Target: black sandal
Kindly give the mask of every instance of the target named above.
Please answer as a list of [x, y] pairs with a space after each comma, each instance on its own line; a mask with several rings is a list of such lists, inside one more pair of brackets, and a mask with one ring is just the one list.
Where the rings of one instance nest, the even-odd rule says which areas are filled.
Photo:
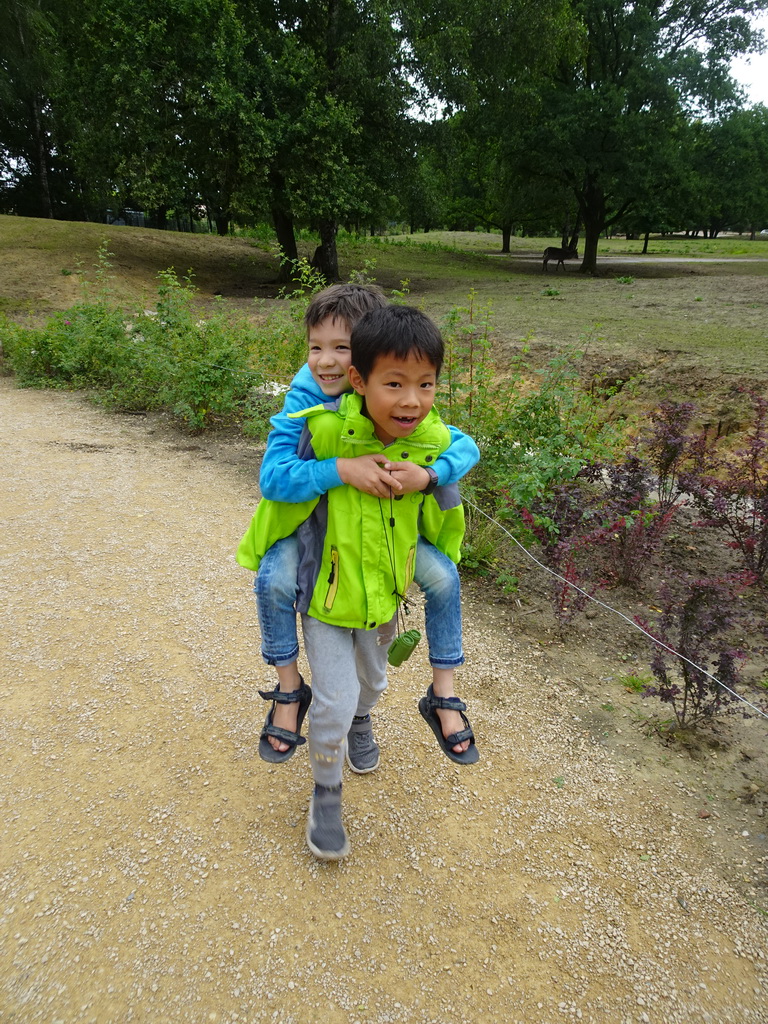
[[[278, 689], [271, 691], [258, 691], [262, 698], [273, 702], [259, 739], [259, 756], [265, 761], [271, 763], [284, 763], [292, 757], [297, 747], [306, 743], [306, 739], [300, 735], [302, 725], [312, 699], [311, 689], [300, 676], [301, 683], [299, 688], [291, 692], [283, 692]], [[286, 704], [299, 702], [296, 731], [292, 732], [272, 725], [272, 719], [276, 704]], [[270, 736], [290, 745], [286, 751], [278, 751], [267, 741]]]
[[[479, 760], [479, 752], [476, 747], [474, 735], [469, 721], [465, 714], [466, 706], [458, 697], [444, 698], [435, 696], [431, 684], [426, 694], [419, 702], [419, 711], [434, 733], [441, 748], [448, 758], [460, 764], [473, 764]], [[437, 709], [443, 709], [456, 711], [460, 713], [465, 725], [464, 729], [445, 737], [442, 732], [442, 728]], [[468, 739], [470, 743], [466, 750], [457, 754], [452, 748]]]

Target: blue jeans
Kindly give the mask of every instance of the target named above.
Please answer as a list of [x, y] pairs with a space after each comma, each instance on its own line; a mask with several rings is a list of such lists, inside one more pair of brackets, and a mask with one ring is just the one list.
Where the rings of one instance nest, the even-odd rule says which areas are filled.
[[[262, 638], [262, 656], [268, 665], [285, 666], [296, 660], [299, 650], [295, 606], [297, 591], [298, 553], [296, 537], [292, 535], [274, 544], [266, 553], [261, 562], [254, 586]], [[430, 664], [437, 668], [454, 668], [463, 664], [461, 603], [459, 577], [455, 564], [427, 540], [418, 538], [414, 580], [424, 593], [426, 628]]]

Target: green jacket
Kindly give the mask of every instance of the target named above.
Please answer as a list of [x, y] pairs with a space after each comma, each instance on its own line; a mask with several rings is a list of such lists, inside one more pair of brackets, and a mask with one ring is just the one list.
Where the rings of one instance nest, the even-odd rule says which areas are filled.
[[[298, 610], [327, 623], [352, 628], [373, 628], [390, 620], [413, 579], [417, 538], [421, 534], [457, 563], [464, 532], [464, 515], [456, 487], [438, 488], [430, 497], [415, 492], [391, 499], [378, 499], [345, 484], [312, 501], [290, 504], [261, 500], [237, 551], [238, 563], [257, 572], [262, 555], [278, 540], [298, 531], [300, 551]], [[434, 409], [409, 437], [385, 446], [375, 436], [372, 423], [362, 412], [362, 397], [353, 393], [343, 395], [336, 410], [322, 404], [298, 414], [307, 418], [300, 453], [303, 458], [351, 457], [384, 451], [394, 461], [412, 461], [419, 465], [429, 465], [450, 445], [450, 434]]]

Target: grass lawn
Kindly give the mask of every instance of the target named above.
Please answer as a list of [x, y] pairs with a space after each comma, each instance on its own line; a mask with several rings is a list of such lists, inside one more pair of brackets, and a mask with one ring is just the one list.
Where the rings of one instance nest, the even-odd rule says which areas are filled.
[[[512, 238], [510, 254], [501, 254], [499, 234], [435, 232], [382, 238], [340, 238], [341, 277], [363, 270], [387, 289], [400, 288], [406, 280], [410, 298], [442, 323], [453, 306], [466, 304], [472, 291], [476, 308], [491, 308], [499, 365], [525, 342], [539, 365], [565, 349], [585, 350], [584, 373], [635, 382], [633, 397], [644, 405], [664, 397], [683, 397], [701, 403], [707, 419], [727, 419], [738, 389], [768, 382], [768, 241], [739, 236], [714, 239], [651, 238], [648, 255], [641, 255], [642, 243], [616, 238], [600, 242], [598, 277], [579, 275], [577, 261], [543, 274], [540, 254], [558, 239]], [[277, 298], [277, 259], [269, 244], [245, 237], [223, 238], [126, 227], [7, 217], [0, 217], [0, 310], [19, 320], [42, 318], [77, 301], [82, 292], [82, 270], [92, 274], [100, 243], [106, 241], [113, 265], [109, 291], [115, 302], [136, 308], [154, 305], [158, 272], [172, 266], [181, 277], [191, 270], [202, 306], [217, 302], [258, 319]], [[301, 239], [300, 254], [311, 257], [315, 242]]]

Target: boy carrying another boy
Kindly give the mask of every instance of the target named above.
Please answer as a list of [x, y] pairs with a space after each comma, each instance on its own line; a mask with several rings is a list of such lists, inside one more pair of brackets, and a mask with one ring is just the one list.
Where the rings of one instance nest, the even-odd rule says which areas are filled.
[[[308, 361], [295, 376], [281, 413], [271, 419], [272, 427], [260, 473], [260, 487], [264, 498], [287, 503], [300, 503], [314, 499], [345, 483], [378, 498], [420, 491], [429, 492], [457, 482], [474, 466], [480, 455], [473, 440], [451, 426], [449, 448], [422, 468], [409, 461], [391, 461], [394, 453], [379, 451], [360, 454], [360, 446], [352, 447], [348, 457], [304, 460], [297, 453], [304, 422], [292, 414], [349, 391], [350, 331], [365, 313], [388, 305], [382, 291], [374, 286], [348, 283], [329, 287], [312, 298], [305, 315], [309, 354]], [[304, 739], [299, 735], [312, 695], [299, 673], [295, 606], [297, 591], [298, 548], [296, 535], [283, 536], [257, 562], [244, 551], [241, 564], [258, 571], [255, 587], [264, 661], [277, 669], [278, 685], [274, 691], [259, 691], [262, 697], [273, 702], [258, 744], [261, 758], [275, 764], [287, 761]], [[425, 594], [426, 630], [435, 695], [452, 698], [454, 669], [463, 663], [460, 588], [456, 565], [434, 545], [420, 537], [417, 547], [415, 580]], [[351, 770], [363, 774], [378, 767], [378, 748], [370, 741], [370, 722], [354, 722], [348, 740], [347, 757]], [[463, 729], [459, 713], [450, 707], [439, 710], [442, 727], [438, 740], [448, 757], [467, 764], [469, 741], [447, 744], [442, 741]]]
[[[288, 504], [262, 500], [238, 552], [239, 562], [253, 568], [275, 542], [299, 529], [298, 609], [302, 614], [302, 626], [315, 696], [309, 712], [309, 750], [315, 786], [307, 826], [307, 843], [318, 858], [336, 861], [349, 852], [349, 842], [341, 819], [341, 772], [345, 747], [355, 721], [365, 725], [364, 733], [375, 748], [369, 715], [386, 686], [387, 651], [395, 631], [396, 611], [413, 577], [419, 533], [456, 562], [463, 534], [463, 512], [456, 493], [456, 506], [443, 510], [423, 491], [391, 488], [383, 498], [343, 483], [319, 498]], [[406, 306], [390, 306], [367, 313], [352, 331], [352, 363], [347, 374], [355, 392], [343, 394], [338, 400], [296, 414], [304, 420], [300, 453], [306, 460], [346, 459], [357, 453], [380, 455], [387, 449], [411, 469], [430, 465], [450, 446], [451, 434], [432, 407], [443, 356], [442, 337], [433, 322], [419, 311]], [[432, 686], [418, 706], [446, 751], [470, 763], [478, 758], [464, 704], [454, 697], [436, 695]], [[439, 710], [464, 727], [445, 740]]]

